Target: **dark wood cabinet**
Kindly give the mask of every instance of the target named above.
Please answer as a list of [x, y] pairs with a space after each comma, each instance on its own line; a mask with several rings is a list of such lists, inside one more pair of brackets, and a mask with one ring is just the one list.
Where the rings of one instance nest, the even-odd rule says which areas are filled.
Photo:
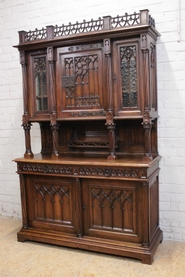
[[[16, 159], [20, 182], [23, 226], [18, 235], [18, 241], [32, 240], [70, 247], [140, 259], [144, 263], [151, 264], [157, 246], [162, 240], [162, 232], [159, 227], [159, 183], [158, 179], [160, 158], [157, 145], [157, 117], [156, 54], [156, 41], [159, 34], [155, 28], [155, 23], [147, 10], [143, 10], [138, 13], [114, 17], [109, 16], [80, 23], [58, 26], [49, 26], [40, 30], [19, 32], [19, 43], [17, 47], [20, 53], [20, 62], [22, 66], [24, 111], [22, 124], [25, 134], [25, 157]], [[31, 152], [31, 125], [39, 122], [40, 128], [41, 152], [37, 154]]]

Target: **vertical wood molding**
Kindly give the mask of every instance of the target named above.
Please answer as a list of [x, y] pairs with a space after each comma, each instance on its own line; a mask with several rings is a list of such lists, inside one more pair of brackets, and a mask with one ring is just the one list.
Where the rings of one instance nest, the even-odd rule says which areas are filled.
[[82, 209], [81, 196], [80, 198], [81, 194], [81, 185], [80, 180], [81, 179], [77, 178], [75, 180], [75, 203], [76, 201], [75, 206], [75, 211], [76, 215], [75, 218], [76, 222], [75, 222], [77, 234], [77, 237], [81, 237], [83, 236], [82, 225]]
[[105, 81], [106, 79], [106, 85], [105, 85], [108, 97], [108, 108], [106, 116], [106, 125], [109, 132], [109, 155], [107, 159], [109, 160], [113, 160], [116, 158], [115, 149], [115, 125], [113, 121], [113, 99], [112, 80], [112, 65], [111, 54], [112, 56], [111, 49], [111, 43], [109, 37], [108, 39], [104, 39], [104, 50], [105, 58], [106, 72], [106, 76]]
[[28, 227], [28, 221], [27, 212], [26, 197], [25, 182], [24, 177], [25, 179], [24, 175], [20, 174], [19, 176], [20, 180], [20, 187], [21, 195], [22, 211], [22, 215], [23, 229], [27, 229]]
[[29, 98], [28, 96], [27, 79], [27, 73], [26, 62], [25, 51], [20, 51], [20, 63], [22, 67], [22, 76], [23, 92], [23, 100], [24, 114], [27, 115], [28, 115], [28, 102]]
[[57, 114], [56, 113], [56, 104], [55, 87], [55, 82], [54, 65], [54, 60], [53, 47], [48, 47], [47, 50], [47, 57], [49, 64], [49, 91], [50, 97], [49, 97], [51, 100], [51, 113]]
[[142, 216], [143, 217], [142, 220], [143, 227], [142, 230], [142, 243], [143, 247], [147, 247], [148, 248], [150, 243], [149, 238], [149, 184], [148, 182], [144, 182], [142, 185], [142, 207], [146, 207], [143, 209]]

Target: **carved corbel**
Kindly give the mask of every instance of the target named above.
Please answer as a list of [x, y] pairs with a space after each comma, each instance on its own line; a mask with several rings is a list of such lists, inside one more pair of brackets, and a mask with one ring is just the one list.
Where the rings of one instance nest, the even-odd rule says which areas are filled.
[[110, 39], [104, 39], [104, 50], [105, 56], [111, 56], [111, 46]]

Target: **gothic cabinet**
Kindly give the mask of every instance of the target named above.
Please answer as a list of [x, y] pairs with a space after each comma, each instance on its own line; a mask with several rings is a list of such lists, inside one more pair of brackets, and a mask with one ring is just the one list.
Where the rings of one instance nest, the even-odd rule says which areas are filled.
[[[18, 235], [18, 241], [30, 240], [140, 259], [143, 263], [152, 264], [154, 253], [159, 243], [162, 239], [162, 233], [159, 227], [159, 214], [158, 177], [160, 157], [157, 148], [157, 117], [156, 54], [156, 41], [159, 34], [155, 28], [155, 22], [146, 9], [136, 13], [113, 17], [107, 16], [94, 20], [59, 26], [49, 26], [40, 30], [28, 31], [20, 31], [18, 49], [20, 53], [20, 62], [22, 67], [24, 111], [23, 116], [23, 127], [25, 135], [25, 152], [24, 157], [15, 159], [20, 180], [23, 226]], [[40, 131], [41, 153], [33, 154], [31, 148], [31, 126], [36, 123], [40, 125]]]

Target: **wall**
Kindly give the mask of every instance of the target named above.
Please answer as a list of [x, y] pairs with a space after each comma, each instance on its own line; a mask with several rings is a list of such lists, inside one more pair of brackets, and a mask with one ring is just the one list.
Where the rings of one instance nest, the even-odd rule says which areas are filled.
[[[185, 1], [181, 0], [143, 0], [139, 1], [135, 0], [126, 1], [116, 0], [112, 1], [108, 0], [95, 0], [91, 1], [79, 0], [70, 0], [66, 1], [56, 0], [0, 0], [0, 214], [6, 216], [21, 217], [21, 212], [18, 175], [15, 173], [16, 169], [16, 164], [11, 161], [15, 158], [23, 156], [24, 150], [24, 135], [21, 127], [22, 107], [22, 83], [21, 68], [19, 64], [19, 55], [17, 50], [11, 46], [18, 44], [18, 31], [23, 30], [32, 30], [50, 25], [52, 25], [80, 21], [106, 15], [116, 16], [117, 14], [122, 15], [126, 12], [132, 13], [141, 9], [149, 9], [152, 16], [156, 21], [156, 28], [162, 34], [158, 41], [157, 49], [158, 67], [158, 98], [159, 114], [160, 114], [158, 127], [159, 135], [159, 151], [162, 156], [160, 164], [161, 169], [160, 174], [160, 223], [161, 227], [164, 232], [164, 238], [176, 240], [185, 241], [185, 87]], [[39, 151], [40, 147], [37, 142], [37, 138], [39, 135], [37, 126], [33, 126], [32, 131], [32, 144], [33, 152]]]

